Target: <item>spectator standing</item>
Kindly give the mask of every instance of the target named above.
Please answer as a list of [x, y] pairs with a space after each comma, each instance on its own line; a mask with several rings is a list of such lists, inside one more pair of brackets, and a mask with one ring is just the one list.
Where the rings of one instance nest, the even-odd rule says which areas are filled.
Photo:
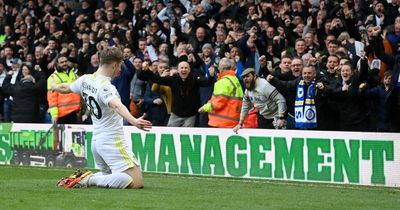
[[211, 41], [208, 35], [207, 34], [207, 30], [203, 27], [198, 27], [196, 30], [194, 35], [189, 38], [189, 43], [192, 47], [193, 48], [193, 52], [198, 53], [199, 53], [202, 51], [203, 45], [208, 44], [206, 43], [211, 43]]
[[178, 64], [178, 75], [162, 77], [150, 71], [146, 68], [143, 76], [153, 82], [157, 83], [161, 85], [166, 85], [171, 87], [173, 102], [172, 111], [167, 126], [174, 127], [193, 127], [195, 124], [198, 110], [200, 106], [200, 102], [199, 89], [202, 86], [209, 86], [214, 84], [215, 80], [214, 76], [215, 72], [211, 69], [210, 73], [210, 77], [199, 76], [191, 72], [190, 66], [188, 62], [183, 61]]
[[14, 84], [11, 84], [12, 77], [15, 72], [13, 71], [9, 71], [5, 80], [2, 88], [4, 92], [13, 97], [12, 113], [11, 118], [13, 123], [37, 123], [40, 121], [39, 110], [39, 95], [41, 91], [42, 86], [46, 84], [46, 78], [43, 76], [36, 82], [34, 77], [32, 75], [32, 71], [27, 65], [23, 65], [21, 69], [22, 71], [22, 79]]
[[[22, 63], [21, 59], [17, 58], [14, 58], [10, 60], [11, 66], [11, 70], [8, 72], [12, 72], [12, 76], [10, 82], [11, 84], [15, 84], [21, 80], [22, 76], [22, 75], [20, 72], [20, 68], [22, 64]], [[12, 114], [13, 98], [12, 96], [6, 95], [4, 103], [4, 121], [7, 122], [11, 122], [12, 118]]]
[[243, 92], [239, 81], [234, 70], [232, 69], [233, 65], [231, 60], [227, 58], [222, 58], [219, 64], [219, 69], [220, 73], [218, 76], [218, 80], [215, 84], [213, 93], [211, 98], [206, 104], [199, 108], [199, 113], [208, 112], [208, 117], [209, 119], [208, 124], [213, 127], [224, 128], [232, 128], [236, 126], [239, 122], [240, 116], [240, 111], [242, 104]]
[[121, 101], [129, 110], [130, 100], [130, 88], [131, 90], [130, 84], [134, 76], [135, 72], [133, 65], [129, 59], [124, 59], [122, 64], [121, 65], [121, 73], [112, 80], [111, 82], [116, 88], [121, 97]]
[[[166, 117], [163, 125], [167, 125], [172, 109], [172, 94], [170, 86], [160, 85], [156, 83], [153, 83], [151, 89], [152, 92], [158, 93], [161, 95], [163, 103], [165, 106], [167, 111], [167, 115]], [[161, 73], [161, 77], [172, 76], [176, 74], [177, 73], [177, 69], [171, 70], [166, 67], [162, 74]], [[164, 64], [162, 63], [164, 62], [160, 62], [160, 65]]]
[[71, 83], [78, 78], [74, 68], [69, 67], [67, 57], [61, 56], [57, 59], [57, 63], [54, 67], [54, 73], [48, 78], [47, 83], [48, 92], [47, 93], [47, 97], [49, 105], [49, 111], [52, 119], [52, 123], [69, 124], [76, 124], [78, 120], [77, 115], [80, 108], [80, 98], [79, 94], [74, 93], [62, 94], [51, 90], [51, 86], [54, 80], [55, 84], [67, 83]]
[[[3, 88], [0, 88], [0, 122], [2, 122], [4, 119], [4, 108], [3, 110], [4, 104], [4, 99], [5, 95], [2, 89]], [[6, 79], [6, 72], [4, 64], [1, 61], [0, 64], [0, 87], [3, 87], [2, 86], [4, 82], [5, 77]]]
[[236, 132], [243, 127], [243, 123], [251, 107], [253, 106], [258, 109], [258, 128], [268, 129], [272, 129], [276, 128], [280, 129], [284, 128], [285, 124], [284, 116], [287, 108], [285, 98], [279, 93], [277, 89], [264, 79], [256, 76], [256, 71], [252, 68], [247, 68], [242, 74], [246, 89], [244, 94], [239, 123], [234, 127], [233, 131]]
[[329, 112], [326, 95], [323, 91], [325, 87], [323, 83], [316, 80], [317, 75], [315, 67], [311, 66], [305, 66], [302, 71], [302, 76], [290, 81], [282, 81], [271, 75], [267, 75], [267, 80], [279, 90], [282, 94], [286, 96], [288, 110], [287, 125], [288, 130], [296, 128], [301, 129], [313, 129], [328, 130], [330, 119], [327, 119]]
[[[200, 69], [201, 69], [201, 74], [206, 77], [210, 77], [209, 70], [210, 68], [214, 68], [214, 65], [216, 65], [215, 60], [215, 55], [213, 52], [213, 48], [211, 44], [207, 43], [203, 45], [202, 52], [200, 57], [203, 62]], [[202, 105], [206, 104], [211, 97], [213, 92], [213, 86], [209, 86], [207, 87], [200, 87], [200, 99], [201, 105]], [[208, 121], [209, 121], [207, 113], [200, 112], [199, 115], [199, 127], [208, 127]]]
[[370, 128], [375, 130], [375, 128], [377, 132], [389, 132], [392, 130], [391, 126], [390, 117], [388, 114], [390, 109], [389, 98], [388, 96], [389, 92], [390, 85], [392, 82], [392, 71], [386, 71], [384, 75], [384, 80], [382, 84], [369, 89], [367, 89], [367, 83], [360, 84], [359, 88], [363, 95], [368, 99], [372, 99], [375, 103], [377, 112], [371, 114], [376, 114], [377, 121], [376, 124], [370, 125]]
[[341, 69], [341, 76], [338, 81], [337, 85], [332, 91], [330, 97], [337, 102], [339, 112], [340, 116], [340, 120], [341, 130], [348, 131], [368, 131], [369, 127], [369, 117], [370, 113], [363, 99], [359, 94], [359, 85], [362, 83], [367, 81], [368, 73], [367, 71], [361, 71], [359, 75], [353, 71], [351, 64], [344, 64]]
[[389, 55], [385, 53], [383, 44], [382, 44], [381, 40], [378, 36], [374, 38], [373, 47], [376, 51], [375, 52], [377, 57], [387, 64], [387, 65], [393, 69], [391, 83], [390, 83], [387, 95], [389, 104], [388, 115], [390, 118], [393, 133], [394, 132], [400, 132], [400, 118], [398, 117], [400, 114], [400, 56], [398, 55], [394, 57]]
[[135, 106], [136, 113], [135, 117], [141, 116], [144, 112], [145, 108], [143, 104], [144, 100], [144, 96], [146, 88], [146, 82], [141, 79], [138, 78], [138, 74], [142, 69], [142, 64], [143, 62], [141, 58], [137, 57], [134, 60], [133, 64], [134, 68], [134, 75], [131, 81], [130, 88], [131, 99], [133, 102]]
[[[146, 109], [147, 109], [145, 118], [153, 123], [152, 124], [152, 125], [157, 126], [162, 126], [165, 124], [167, 116], [168, 116], [167, 107], [165, 104], [164, 99], [163, 101], [162, 93], [154, 91], [153, 90], [152, 88], [153, 84], [149, 83], [148, 83], [146, 87], [146, 90], [144, 98], [144, 104], [146, 105]], [[168, 66], [166, 62], [162, 61], [160, 61], [157, 67], [152, 69], [153, 72], [161, 76], [164, 74], [164, 71], [169, 71]]]

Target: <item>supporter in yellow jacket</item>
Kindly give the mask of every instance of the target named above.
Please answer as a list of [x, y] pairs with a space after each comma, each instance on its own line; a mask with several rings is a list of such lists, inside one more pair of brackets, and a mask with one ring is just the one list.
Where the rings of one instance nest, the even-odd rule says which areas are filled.
[[153, 83], [151, 89], [154, 92], [160, 93], [161, 94], [167, 110], [167, 113], [170, 114], [172, 109], [172, 95], [171, 88], [168, 86], [162, 85], [156, 84], [158, 83]]
[[235, 71], [231, 70], [233, 66], [232, 61], [227, 58], [222, 58], [219, 63], [219, 67], [220, 73], [218, 77], [218, 81], [215, 83], [214, 88], [213, 94], [211, 98], [208, 103], [204, 104], [199, 110], [199, 112], [209, 112], [209, 120], [208, 124], [213, 127], [224, 128], [233, 128], [239, 123], [241, 107], [242, 105], [243, 91], [239, 81], [236, 76]]
[[76, 73], [73, 68], [69, 68], [67, 57], [61, 55], [57, 60], [57, 65], [54, 66], [55, 70], [53, 74], [48, 78], [47, 83], [48, 90], [47, 94], [47, 98], [49, 106], [49, 112], [51, 116], [53, 123], [68, 124], [77, 124], [77, 113], [80, 108], [80, 98], [79, 94], [74, 93], [64, 94], [59, 93], [51, 90], [52, 84], [53, 83], [59, 84], [64, 83], [71, 83], [78, 78]]

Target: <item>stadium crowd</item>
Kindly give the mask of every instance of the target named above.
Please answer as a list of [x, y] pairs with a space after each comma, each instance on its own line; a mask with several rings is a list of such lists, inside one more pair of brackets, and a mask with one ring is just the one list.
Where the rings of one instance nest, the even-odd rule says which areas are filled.
[[156, 126], [223, 127], [237, 130], [243, 127], [357, 131], [400, 132], [400, 17], [398, 0], [384, 1], [374, 0], [189, 0], [101, 0], [0, 0], [0, 46], [1, 122], [56, 123], [90, 123], [90, 114], [97, 116], [102, 113], [97, 109], [98, 104], [90, 98], [54, 93], [50, 88], [52, 83], [72, 82], [82, 75], [94, 73], [99, 65], [99, 52], [105, 46], [114, 46], [123, 49], [124, 61], [121, 65], [121, 74], [112, 81], [119, 93], [122, 101], [136, 118], [146, 112], [146, 118]]

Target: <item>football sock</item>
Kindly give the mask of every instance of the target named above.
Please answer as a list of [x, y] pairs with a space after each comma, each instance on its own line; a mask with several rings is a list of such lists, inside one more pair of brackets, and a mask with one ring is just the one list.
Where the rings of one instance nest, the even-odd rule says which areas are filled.
[[112, 173], [107, 173], [100, 171], [98, 172], [93, 174], [93, 176], [97, 176], [108, 175]]
[[104, 175], [99, 175], [91, 176], [88, 181], [88, 185], [91, 186], [95, 186], [105, 188], [110, 188], [123, 189], [127, 187], [133, 180], [132, 179], [128, 174], [124, 173], [112, 173], [114, 174]]

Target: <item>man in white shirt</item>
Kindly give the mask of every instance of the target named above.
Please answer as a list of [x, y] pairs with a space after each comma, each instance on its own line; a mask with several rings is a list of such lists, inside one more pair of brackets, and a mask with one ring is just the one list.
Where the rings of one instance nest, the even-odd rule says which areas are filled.
[[131, 145], [123, 139], [123, 118], [131, 124], [141, 129], [146, 131], [151, 128], [151, 123], [143, 119], [143, 116], [137, 119], [133, 117], [122, 103], [119, 95], [115, 87], [109, 82], [114, 78], [120, 74], [123, 57], [122, 51], [118, 48], [114, 47], [106, 47], [100, 53], [100, 65], [98, 70], [92, 75], [84, 75], [71, 84], [52, 84], [52, 90], [63, 93], [75, 92], [81, 94], [90, 110], [94, 128], [92, 143], [92, 151], [96, 164], [102, 170], [94, 175], [89, 171], [83, 171], [79, 170], [69, 177], [61, 179], [57, 184], [65, 188], [94, 186], [108, 188], [143, 188], [143, 180], [140, 166], [132, 151]]

